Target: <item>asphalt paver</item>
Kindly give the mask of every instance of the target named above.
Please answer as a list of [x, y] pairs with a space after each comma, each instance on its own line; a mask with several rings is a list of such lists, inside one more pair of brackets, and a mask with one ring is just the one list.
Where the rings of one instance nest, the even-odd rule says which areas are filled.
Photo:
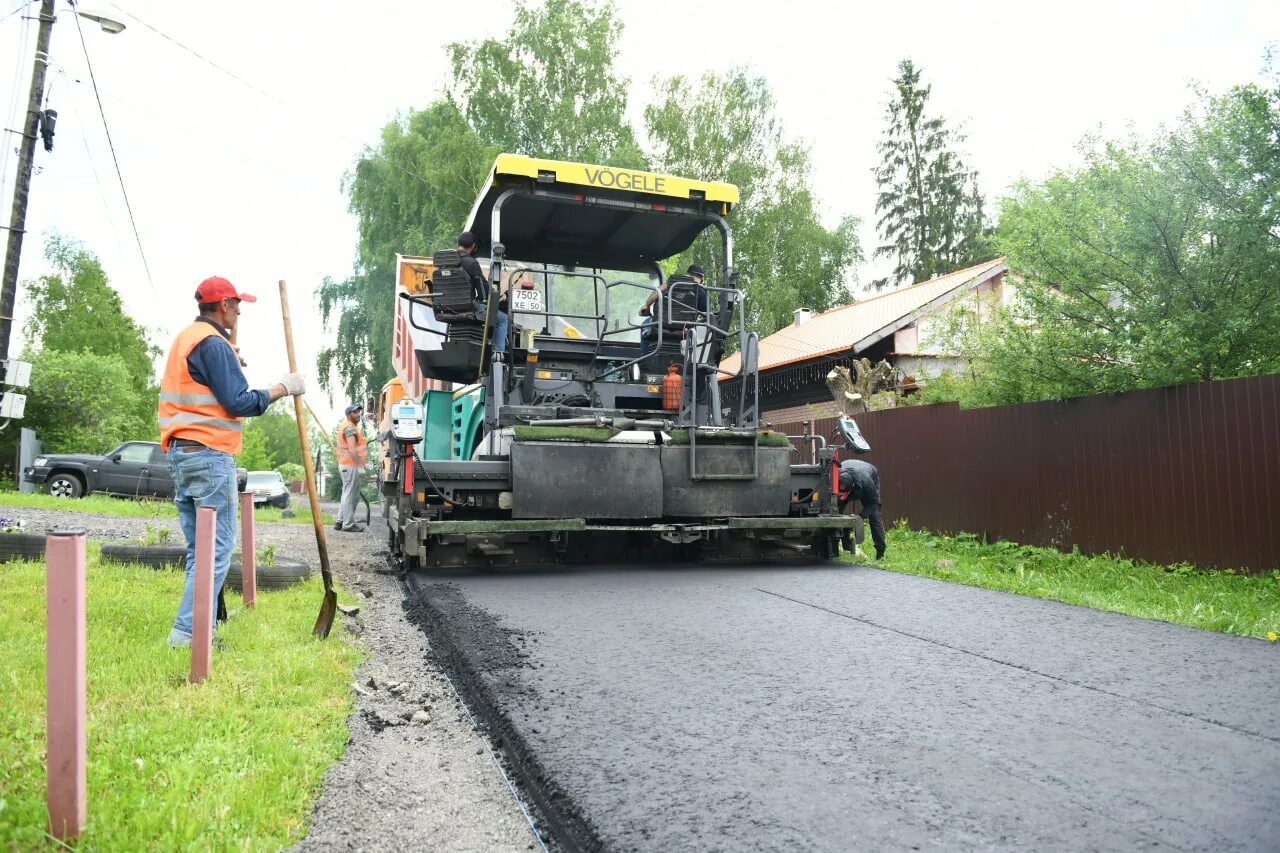
[[1280, 648], [1268, 643], [867, 568], [839, 567], [649, 568], [413, 575], [408, 580], [436, 652], [446, 659], [566, 849], [655, 850], [1280, 850]]

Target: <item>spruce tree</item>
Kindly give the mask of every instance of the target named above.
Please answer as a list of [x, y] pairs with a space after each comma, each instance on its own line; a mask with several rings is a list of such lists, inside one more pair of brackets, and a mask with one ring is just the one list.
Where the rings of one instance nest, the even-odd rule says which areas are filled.
[[878, 187], [876, 210], [882, 243], [875, 251], [874, 257], [893, 257], [896, 263], [892, 274], [872, 283], [878, 290], [889, 285], [926, 280], [981, 260], [985, 242], [982, 200], [977, 190], [976, 173], [968, 169], [957, 149], [964, 138], [926, 110], [931, 87], [921, 82], [921, 71], [908, 59], [899, 64], [894, 94], [886, 112], [887, 126], [878, 147], [882, 163], [873, 171]]

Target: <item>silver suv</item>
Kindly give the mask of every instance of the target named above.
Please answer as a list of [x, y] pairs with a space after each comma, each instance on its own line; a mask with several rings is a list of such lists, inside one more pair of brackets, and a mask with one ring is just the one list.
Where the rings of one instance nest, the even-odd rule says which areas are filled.
[[254, 506], [271, 505], [282, 509], [289, 506], [289, 493], [280, 474], [276, 471], [252, 471], [248, 473], [248, 479], [245, 491], [252, 491]]

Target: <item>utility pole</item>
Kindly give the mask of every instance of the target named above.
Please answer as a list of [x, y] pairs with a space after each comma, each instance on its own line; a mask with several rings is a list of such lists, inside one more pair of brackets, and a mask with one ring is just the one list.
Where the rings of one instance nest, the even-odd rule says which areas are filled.
[[20, 258], [24, 234], [26, 213], [47, 70], [49, 59], [49, 47], [55, 15], [55, 0], [42, 0], [39, 17], [39, 28], [26, 116], [19, 148], [19, 153], [11, 217], [8, 227], [7, 249], [0, 288], [0, 359], [8, 360], [15, 305]]

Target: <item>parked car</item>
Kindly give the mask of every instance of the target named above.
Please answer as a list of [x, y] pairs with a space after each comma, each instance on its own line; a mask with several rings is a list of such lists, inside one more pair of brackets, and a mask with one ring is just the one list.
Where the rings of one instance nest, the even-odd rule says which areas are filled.
[[[36, 457], [32, 466], [22, 470], [23, 479], [57, 497], [77, 498], [89, 493], [102, 493], [128, 497], [173, 499], [173, 484], [167, 460], [158, 442], [133, 441], [124, 443], [105, 455], [71, 454], [47, 454]], [[237, 469], [239, 490], [244, 492], [247, 479], [246, 469]]]
[[248, 471], [246, 490], [253, 493], [254, 506], [270, 505], [282, 509], [288, 507], [290, 499], [288, 490], [280, 473], [276, 471]]

